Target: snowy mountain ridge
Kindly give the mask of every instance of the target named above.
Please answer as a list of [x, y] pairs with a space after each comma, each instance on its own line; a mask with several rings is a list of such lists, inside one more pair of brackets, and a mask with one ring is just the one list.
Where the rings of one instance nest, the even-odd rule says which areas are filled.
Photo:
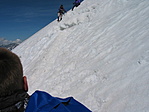
[[0, 38], [0, 47], [3, 47], [8, 49], [11, 50], [15, 48], [17, 46], [22, 42], [20, 39], [16, 39], [15, 41], [10, 41], [3, 38]]
[[29, 94], [33, 93], [36, 89], [46, 91], [55, 96], [62, 97], [73, 96], [89, 108], [94, 112], [148, 112], [149, 108], [149, 75], [148, 77], [149, 69], [149, 37], [148, 39], [149, 31], [149, 1], [145, 0], [137, 0], [133, 1], [129, 0], [84, 0], [79, 7], [75, 8], [74, 11], [70, 11], [66, 13], [61, 22], [54, 21], [48, 25], [26, 40], [14, 49], [13, 52], [17, 53], [20, 57], [24, 67], [24, 74], [28, 77], [30, 89]]

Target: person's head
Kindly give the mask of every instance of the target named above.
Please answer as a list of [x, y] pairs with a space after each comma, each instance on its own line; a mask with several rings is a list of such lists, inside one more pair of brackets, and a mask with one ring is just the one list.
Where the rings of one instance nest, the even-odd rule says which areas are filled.
[[26, 77], [23, 77], [23, 68], [20, 60], [18, 56], [10, 51], [4, 48], [0, 48], [0, 96], [3, 96], [8, 95], [15, 92], [15, 91], [23, 89], [21, 90], [23, 90], [27, 91], [28, 89]]

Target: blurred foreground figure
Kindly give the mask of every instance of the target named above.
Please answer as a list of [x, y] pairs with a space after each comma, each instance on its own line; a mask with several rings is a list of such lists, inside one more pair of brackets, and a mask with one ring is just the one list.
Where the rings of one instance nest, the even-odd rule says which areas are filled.
[[23, 76], [23, 68], [20, 60], [18, 56], [12, 52], [4, 48], [0, 48], [0, 112], [91, 112], [91, 111], [79, 102], [77, 101], [72, 97], [68, 97], [64, 99], [60, 98], [54, 97], [47, 93], [42, 91], [35, 91], [30, 97], [27, 92], [28, 91], [28, 87], [27, 80], [26, 76]]

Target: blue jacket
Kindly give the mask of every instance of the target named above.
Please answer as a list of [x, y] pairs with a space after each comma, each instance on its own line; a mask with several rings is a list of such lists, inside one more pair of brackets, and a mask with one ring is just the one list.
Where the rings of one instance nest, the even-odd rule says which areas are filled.
[[49, 94], [45, 92], [40, 91], [36, 91], [33, 95], [32, 94], [29, 100], [28, 105], [25, 112], [91, 112], [90, 110], [83, 105], [77, 101], [72, 97], [65, 98], [65, 99], [54, 97]]
[[73, 3], [78, 4], [80, 3], [80, 0], [77, 0]]

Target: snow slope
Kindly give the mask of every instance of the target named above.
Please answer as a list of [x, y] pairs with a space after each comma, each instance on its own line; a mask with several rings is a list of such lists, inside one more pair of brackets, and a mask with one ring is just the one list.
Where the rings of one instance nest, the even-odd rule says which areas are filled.
[[149, 0], [84, 0], [80, 6], [66, 13], [61, 22], [54, 21], [26, 40], [13, 50], [13, 52], [17, 53], [20, 57], [24, 67], [24, 73], [28, 78], [30, 88], [29, 93], [31, 94], [36, 90], [43, 90], [48, 92], [54, 96], [63, 97], [72, 96], [81, 102], [94, 112], [149, 112], [149, 40]]

